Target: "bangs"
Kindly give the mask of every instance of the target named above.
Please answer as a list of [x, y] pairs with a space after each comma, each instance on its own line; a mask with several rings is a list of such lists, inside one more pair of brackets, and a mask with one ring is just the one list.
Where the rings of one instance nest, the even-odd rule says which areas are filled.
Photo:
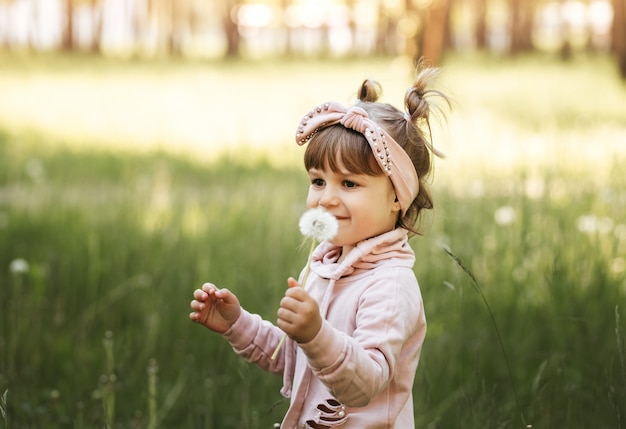
[[307, 145], [304, 157], [304, 164], [307, 171], [311, 169], [323, 170], [329, 167], [332, 172], [340, 172], [341, 163], [350, 173], [377, 176], [384, 174], [375, 159], [369, 144], [363, 135], [358, 132], [338, 124], [323, 129], [313, 135]]

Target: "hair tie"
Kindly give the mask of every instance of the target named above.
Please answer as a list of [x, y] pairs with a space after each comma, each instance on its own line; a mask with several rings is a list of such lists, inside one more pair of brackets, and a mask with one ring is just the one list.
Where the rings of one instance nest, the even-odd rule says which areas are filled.
[[371, 148], [375, 158], [381, 169], [391, 180], [399, 202], [403, 217], [419, 192], [419, 180], [412, 161], [404, 150], [386, 131], [372, 120], [363, 108], [355, 106], [348, 108], [337, 102], [327, 102], [316, 107], [304, 116], [299, 125], [296, 135], [296, 141], [298, 145], [305, 145], [319, 130], [335, 124], [340, 124], [347, 128], [352, 129], [364, 135]]

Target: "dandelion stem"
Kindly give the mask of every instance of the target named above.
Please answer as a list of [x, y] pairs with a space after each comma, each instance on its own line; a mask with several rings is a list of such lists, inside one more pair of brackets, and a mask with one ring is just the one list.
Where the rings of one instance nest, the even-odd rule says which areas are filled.
[[303, 288], [306, 284], [310, 271], [311, 262], [313, 251], [314, 251], [317, 244], [316, 240], [310, 240], [310, 247], [308, 255], [307, 264], [306, 264], [301, 283], [300, 284]]
[[469, 268], [464, 264], [460, 258], [453, 254], [449, 248], [444, 247], [445, 251], [464, 272], [471, 278], [473, 287], [483, 300], [491, 319], [493, 325], [495, 329], [499, 344], [507, 367], [508, 373], [517, 407], [519, 413], [523, 424], [526, 425], [526, 421], [521, 407], [509, 359], [494, 315], [484, 293], [482, 291], [476, 278]]
[[286, 339], [287, 335], [285, 334], [284, 333], [278, 345], [274, 351], [271, 357], [271, 360], [275, 360]]

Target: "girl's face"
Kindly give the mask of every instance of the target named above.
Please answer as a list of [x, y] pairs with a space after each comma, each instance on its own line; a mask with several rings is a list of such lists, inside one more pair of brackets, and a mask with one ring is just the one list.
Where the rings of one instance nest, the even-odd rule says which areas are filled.
[[320, 206], [337, 218], [339, 228], [336, 237], [330, 242], [335, 245], [344, 247], [343, 255], [362, 240], [393, 230], [400, 210], [392, 184], [388, 177], [384, 175], [375, 176], [350, 173], [341, 162], [338, 169], [334, 173], [327, 164], [323, 170], [313, 168], [308, 171], [310, 186], [307, 199], [307, 207], [312, 208]]

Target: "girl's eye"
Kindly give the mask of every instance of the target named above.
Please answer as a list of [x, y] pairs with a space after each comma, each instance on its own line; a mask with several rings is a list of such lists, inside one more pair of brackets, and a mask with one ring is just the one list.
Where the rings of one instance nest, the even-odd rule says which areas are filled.
[[324, 181], [323, 179], [315, 178], [317, 179], [312, 179], [311, 182], [313, 186], [320, 187], [324, 185]]
[[357, 186], [357, 184], [351, 181], [346, 180], [345, 182], [344, 180], [344, 186], [347, 188], [353, 188]]

